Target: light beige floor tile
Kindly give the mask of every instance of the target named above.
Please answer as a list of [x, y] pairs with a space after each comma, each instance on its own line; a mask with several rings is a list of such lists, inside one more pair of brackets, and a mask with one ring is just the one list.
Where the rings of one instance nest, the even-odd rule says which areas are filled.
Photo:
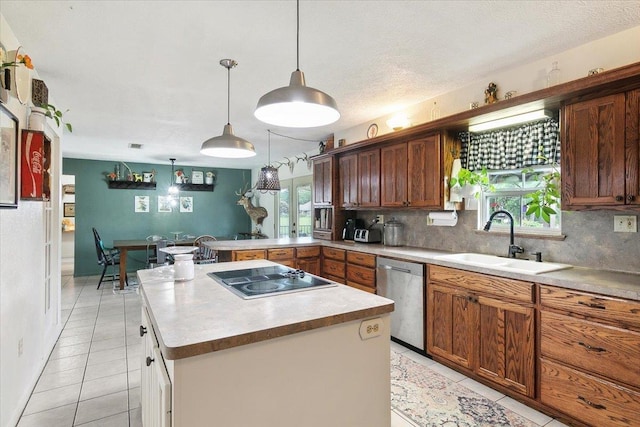
[[97, 311], [87, 311], [83, 312], [81, 311], [73, 310], [69, 317], [68, 321], [95, 321], [97, 317]]
[[468, 378], [464, 375], [439, 363], [435, 363], [427, 367], [430, 369], [438, 373], [455, 382], [459, 382]]
[[505, 395], [472, 379], [468, 378], [459, 382], [460, 384], [484, 397], [493, 401], [496, 401], [505, 397]]
[[129, 427], [129, 412], [123, 412], [118, 414], [92, 421], [82, 424], [74, 424], [75, 426], [90, 427]]
[[70, 320], [66, 322], [64, 326], [66, 330], [67, 329], [72, 329], [74, 328], [94, 326], [95, 324], [95, 318], [89, 317], [87, 318]]
[[72, 426], [77, 404], [75, 403], [63, 406], [29, 415], [23, 416], [16, 427], [68, 427]]
[[91, 342], [93, 334], [89, 333], [87, 334], [79, 335], [68, 337], [62, 337], [58, 339], [57, 345], [61, 347], [83, 343]]
[[82, 383], [85, 369], [84, 367], [50, 373], [41, 375], [33, 392], [40, 392], [74, 384]]
[[108, 362], [122, 359], [126, 359], [126, 348], [123, 346], [117, 348], [99, 351], [89, 353], [88, 363], [86, 364], [91, 365]]
[[68, 337], [88, 334], [93, 333], [94, 329], [94, 326], [82, 326], [84, 327], [69, 328], [71, 329], [65, 328], [64, 328], [60, 336], [63, 337]]
[[103, 377], [92, 380], [84, 381], [82, 387], [80, 397], [80, 401], [91, 399], [102, 396], [108, 395], [125, 390], [127, 390], [128, 385], [126, 372], [114, 375]]
[[129, 411], [129, 413], [130, 427], [142, 427], [141, 408], [139, 407]]
[[140, 406], [140, 387], [136, 387], [134, 388], [130, 388], [129, 391], [129, 408], [130, 410], [136, 408]]
[[83, 367], [85, 367], [87, 363], [88, 355], [84, 354], [80, 355], [57, 359], [48, 361], [43, 372], [45, 374], [49, 374], [55, 372], [72, 369]]
[[80, 355], [89, 353], [90, 342], [85, 342], [77, 344], [64, 346], [60, 347], [56, 344], [56, 345], [51, 353], [49, 360], [53, 360], [68, 357]]
[[541, 426], [543, 426], [553, 420], [552, 418], [525, 405], [509, 397], [505, 397], [497, 401], [499, 404], [528, 419], [533, 422]]
[[77, 425], [104, 418], [124, 412], [128, 411], [128, 393], [126, 390], [120, 392], [92, 399], [79, 402], [75, 423]]
[[400, 414], [392, 410], [391, 413], [391, 427], [417, 427], [415, 424], [406, 419]]
[[138, 369], [136, 370], [132, 370], [128, 372], [128, 386], [131, 390], [131, 388], [139, 387], [140, 385], [140, 376], [141, 372], [140, 368], [141, 366], [142, 365], [138, 364]]
[[[86, 368], [84, 381], [86, 381], [113, 375], [127, 372], [127, 366], [126, 359], [118, 359], [120, 360], [111, 361], [92, 365], [88, 365]], [[141, 367], [138, 365], [138, 369]]]
[[410, 350], [401, 354], [404, 356], [424, 366], [429, 366], [435, 364], [436, 362], [429, 358], [420, 354]]
[[77, 402], [79, 396], [81, 383], [71, 385], [57, 388], [37, 393], [33, 393], [28, 403], [23, 415], [27, 415], [67, 405]]
[[120, 347], [125, 346], [125, 336], [120, 336], [122, 337], [109, 338], [105, 340], [93, 340], [91, 344], [91, 352], [102, 351]]

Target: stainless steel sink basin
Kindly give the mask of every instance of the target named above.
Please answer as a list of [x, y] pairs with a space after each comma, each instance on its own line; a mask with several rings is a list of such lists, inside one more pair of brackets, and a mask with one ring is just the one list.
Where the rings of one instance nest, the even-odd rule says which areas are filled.
[[476, 266], [491, 268], [498, 270], [521, 273], [536, 274], [545, 273], [565, 269], [572, 268], [572, 265], [547, 262], [538, 262], [520, 259], [507, 258], [491, 255], [472, 253], [458, 253], [454, 254], [436, 256], [435, 259], [455, 262], [457, 263]]

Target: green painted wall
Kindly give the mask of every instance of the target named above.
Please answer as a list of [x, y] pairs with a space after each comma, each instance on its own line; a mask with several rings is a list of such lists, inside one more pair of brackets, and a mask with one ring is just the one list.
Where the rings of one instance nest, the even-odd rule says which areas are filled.
[[[96, 228], [107, 246], [111, 246], [113, 240], [128, 239], [144, 239], [147, 235], [158, 234], [170, 237], [170, 232], [177, 231], [192, 235], [210, 234], [219, 237], [231, 238], [239, 232], [250, 232], [251, 222], [243, 207], [236, 204], [238, 197], [235, 193], [251, 178], [251, 170], [193, 168], [199, 170], [213, 170], [216, 175], [216, 184], [213, 192], [183, 191], [180, 196], [193, 196], [193, 213], [180, 213], [177, 207], [171, 213], [158, 212], [158, 196], [166, 195], [170, 184], [171, 166], [133, 163], [127, 163], [135, 173], [155, 169], [157, 186], [155, 190], [138, 190], [108, 189], [106, 174], [114, 170], [115, 162], [64, 158], [63, 163], [63, 174], [75, 175], [76, 224], [74, 274], [80, 276], [100, 274], [101, 268], [97, 263], [92, 228]], [[129, 252], [126, 269], [132, 272], [144, 267], [145, 251]], [[150, 213], [134, 213], [134, 196], [150, 196]], [[176, 164], [176, 169], [181, 168], [190, 176], [191, 167]], [[126, 169], [121, 164], [121, 171]]]

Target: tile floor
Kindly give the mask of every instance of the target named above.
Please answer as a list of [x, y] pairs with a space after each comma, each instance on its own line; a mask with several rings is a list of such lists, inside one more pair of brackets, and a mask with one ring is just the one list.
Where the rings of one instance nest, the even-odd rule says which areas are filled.
[[[136, 293], [114, 294], [109, 281], [96, 291], [97, 277], [80, 277], [62, 276], [62, 322], [64, 327], [20, 420], [17, 427], [60, 427], [83, 426], [128, 427], [141, 426], [140, 397], [140, 358], [141, 346], [138, 331], [140, 319], [140, 296]], [[484, 396], [545, 427], [561, 427], [563, 424], [467, 377], [399, 345], [391, 343], [395, 350]], [[391, 427], [417, 427], [399, 413], [392, 411]]]

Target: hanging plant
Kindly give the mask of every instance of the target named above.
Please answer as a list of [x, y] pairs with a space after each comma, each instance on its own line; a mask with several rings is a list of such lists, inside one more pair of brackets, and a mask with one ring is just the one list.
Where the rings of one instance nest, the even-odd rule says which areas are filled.
[[[60, 127], [62, 123], [70, 133], [74, 130], [70, 122], [63, 122], [63, 112], [57, 109], [53, 104], [44, 103], [39, 105], [39, 107], [45, 109], [45, 116], [51, 118], [55, 121], [57, 126]], [[66, 110], [65, 113], [69, 111], [70, 110]]]
[[458, 186], [463, 187], [468, 186], [472, 188], [480, 188], [472, 193], [477, 200], [483, 191], [493, 191], [494, 187], [489, 180], [487, 169], [483, 168], [479, 171], [471, 171], [462, 167], [456, 177], [451, 177], [450, 182], [450, 187]]

